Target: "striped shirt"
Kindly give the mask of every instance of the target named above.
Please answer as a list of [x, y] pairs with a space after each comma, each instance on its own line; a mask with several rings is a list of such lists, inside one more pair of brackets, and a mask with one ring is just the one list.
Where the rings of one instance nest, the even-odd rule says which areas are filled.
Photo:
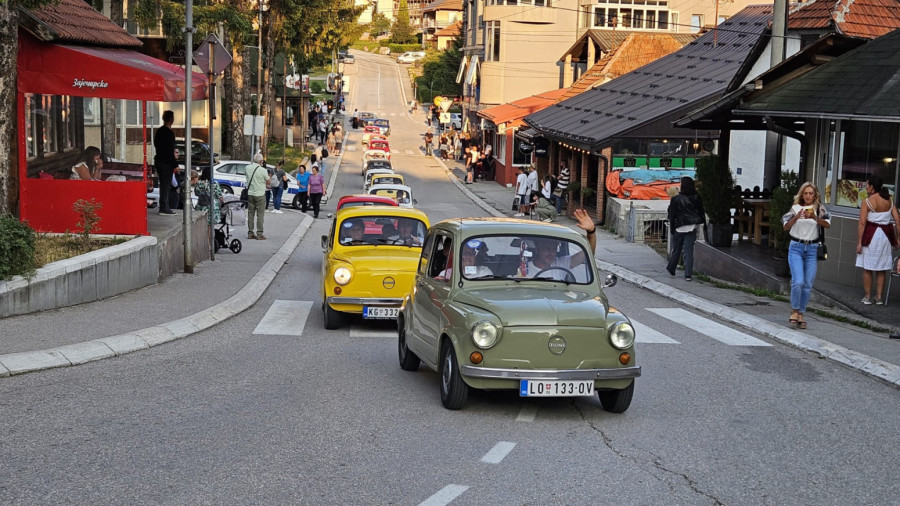
[[560, 169], [557, 180], [557, 188], [565, 192], [567, 189], [570, 179], [570, 171], [566, 166]]

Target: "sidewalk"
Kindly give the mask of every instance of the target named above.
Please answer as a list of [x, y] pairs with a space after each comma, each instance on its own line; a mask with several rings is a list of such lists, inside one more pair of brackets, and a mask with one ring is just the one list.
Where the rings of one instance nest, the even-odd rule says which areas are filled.
[[[171, 304], [146, 304], [146, 293], [131, 292], [115, 298], [71, 308], [0, 320], [0, 347], [6, 354], [0, 356], [0, 376], [78, 364], [147, 348], [204, 330], [245, 310], [259, 299], [311, 225], [313, 219], [298, 212], [277, 216], [288, 218], [279, 223], [267, 216], [267, 242], [250, 241], [239, 256], [240, 271], [228, 271], [236, 264], [224, 253], [214, 262], [199, 264], [200, 274], [176, 276], [150, 289], [161, 297], [178, 297], [176, 312]], [[667, 275], [661, 255], [643, 244], [629, 242], [598, 227], [597, 263], [601, 270], [614, 273], [623, 281], [635, 284], [705, 314], [721, 318], [743, 328], [842, 364], [896, 386], [900, 383], [900, 340], [889, 339], [885, 331], [873, 331], [808, 312], [809, 330], [794, 330], [787, 325], [790, 304], [750, 294], [739, 290], [719, 288], [696, 277], [690, 282]], [[458, 162], [441, 162], [446, 169], [449, 181], [491, 216], [510, 216], [513, 190], [492, 182], [462, 184], [463, 169]], [[861, 315], [827, 308], [828, 312], [884, 328], [900, 328], [900, 312], [880, 305]], [[339, 171], [331, 170], [328, 186], [330, 194]], [[575, 228], [574, 220], [561, 216], [556, 222]], [[231, 277], [213, 275], [227, 271]], [[615, 287], [608, 293], [615, 300]], [[739, 308], [752, 308], [752, 315]], [[65, 336], [57, 336], [65, 325]]]

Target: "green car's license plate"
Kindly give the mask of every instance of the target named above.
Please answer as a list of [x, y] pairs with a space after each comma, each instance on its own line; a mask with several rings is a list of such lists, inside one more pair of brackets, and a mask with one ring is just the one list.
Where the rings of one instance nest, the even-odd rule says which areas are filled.
[[537, 380], [520, 380], [520, 396], [538, 397], [536, 396], [555, 397], [590, 396], [594, 394], [594, 380], [577, 381]]

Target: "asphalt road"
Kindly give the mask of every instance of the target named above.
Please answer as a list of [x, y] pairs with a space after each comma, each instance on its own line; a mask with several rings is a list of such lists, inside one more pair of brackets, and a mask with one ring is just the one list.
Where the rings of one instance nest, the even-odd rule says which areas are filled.
[[[7, 504], [307, 504], [314, 505], [413, 504], [816, 504], [898, 504], [899, 395], [895, 389], [844, 368], [696, 314], [626, 282], [608, 290], [611, 302], [639, 324], [638, 362], [643, 368], [630, 411], [618, 416], [602, 411], [596, 398], [522, 400], [515, 393], [474, 392], [464, 410], [452, 412], [441, 408], [436, 374], [424, 368], [412, 373], [399, 369], [393, 325], [352, 319], [338, 331], [324, 331], [321, 310], [321, 237], [332, 224], [322, 214], [261, 300], [252, 309], [210, 330], [147, 351], [78, 366], [7, 378], [0, 385], [0, 503]], [[395, 64], [385, 58], [357, 53], [356, 64], [344, 67], [354, 78], [350, 105], [391, 118], [394, 165], [407, 177], [420, 205], [433, 220], [485, 213], [450, 184], [444, 171], [419, 151], [424, 125], [406, 117]], [[333, 197], [360, 191], [359, 151], [346, 153]], [[354, 132], [349, 144], [358, 146], [360, 132]]]

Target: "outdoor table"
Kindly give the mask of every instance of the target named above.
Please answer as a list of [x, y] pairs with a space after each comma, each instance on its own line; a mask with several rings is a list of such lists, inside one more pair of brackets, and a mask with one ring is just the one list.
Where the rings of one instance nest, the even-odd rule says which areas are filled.
[[745, 206], [751, 210], [752, 214], [752, 242], [757, 245], [761, 245], [762, 241], [762, 227], [770, 223], [763, 223], [763, 217], [767, 215], [771, 200], [767, 198], [746, 198], [742, 200]]

